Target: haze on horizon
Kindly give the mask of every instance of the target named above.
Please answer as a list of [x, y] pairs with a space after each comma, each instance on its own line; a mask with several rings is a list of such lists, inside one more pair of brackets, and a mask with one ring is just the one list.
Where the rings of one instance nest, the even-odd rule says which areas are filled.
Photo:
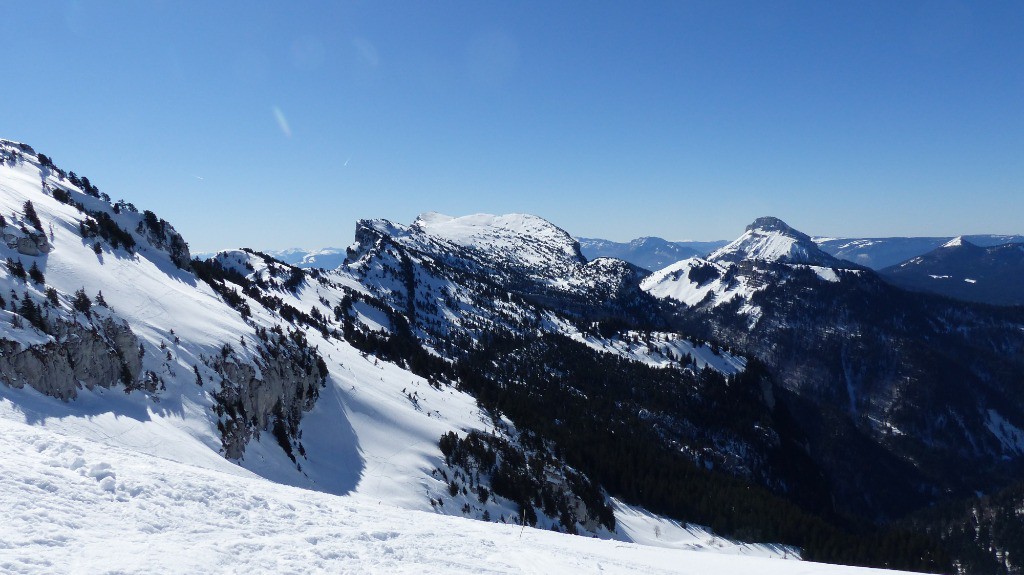
[[776, 215], [807, 234], [859, 237], [1020, 233], [1024, 195], [1024, 3], [935, 1], [832, 3], [798, 1], [772, 6], [757, 2], [552, 3], [399, 3], [309, 2], [302, 6], [188, 2], [73, 1], [36, 4], [0, 0], [5, 51], [0, 137], [27, 142], [65, 168], [87, 176], [113, 198], [124, 198], [171, 221], [198, 252], [245, 245], [263, 249], [348, 245], [357, 219], [382, 217], [406, 224], [426, 210], [451, 214], [524, 212], [539, 215], [578, 236], [624, 241], [641, 236], [702, 240], [733, 239], [757, 216]]

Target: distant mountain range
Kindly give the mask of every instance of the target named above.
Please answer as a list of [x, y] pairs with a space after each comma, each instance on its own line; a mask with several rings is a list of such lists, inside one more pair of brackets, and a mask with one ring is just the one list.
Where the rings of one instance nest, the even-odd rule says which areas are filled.
[[[577, 238], [583, 256], [590, 260], [605, 257], [621, 259], [650, 271], [656, 271], [689, 257], [702, 257], [727, 244], [728, 240], [706, 241], [670, 241], [657, 237], [647, 236], [623, 243], [597, 238]], [[825, 253], [875, 270], [880, 270], [937, 249], [954, 238], [950, 237], [833, 238], [829, 237], [812, 237], [813, 242]], [[286, 263], [304, 268], [334, 269], [343, 263], [346, 256], [346, 248], [328, 247], [314, 250], [295, 248], [280, 250], [267, 250], [263, 252]], [[988, 247], [1012, 243], [1024, 243], [1024, 235], [997, 235], [989, 234], [961, 236], [968, 242], [981, 247]], [[199, 257], [210, 257], [214, 253], [199, 253]]]
[[1024, 243], [1011, 243], [987, 247], [980, 246], [962, 237], [958, 237], [923, 255], [914, 257], [904, 262], [879, 270], [882, 276], [893, 283], [911, 290], [932, 292], [963, 300], [1004, 305], [1024, 305]]
[[[900, 286], [917, 291], [927, 291], [963, 300], [1000, 305], [1024, 305], [1024, 265], [1017, 256], [1021, 251], [1013, 247], [1024, 245], [1024, 235], [965, 235], [957, 238], [943, 237], [839, 238], [821, 237], [804, 237], [803, 245], [815, 244], [820, 253], [878, 271], [882, 277]], [[689, 241], [673, 242], [657, 237], [643, 237], [627, 242], [617, 242], [596, 238], [578, 238], [580, 251], [586, 259], [613, 258], [623, 260], [648, 271], [660, 270], [686, 259], [703, 257], [728, 245], [727, 241]], [[333, 270], [344, 264], [347, 253], [345, 248], [328, 248], [313, 250], [295, 248], [263, 252], [283, 262], [301, 268]], [[215, 254], [197, 254], [204, 259]]]
[[[813, 239], [822, 250], [839, 258], [854, 262], [876, 270], [880, 270], [903, 262], [909, 259], [925, 254], [942, 246], [955, 238], [948, 237], [901, 237], [879, 238], [840, 238], [818, 237]], [[1024, 243], [1024, 235], [967, 235], [961, 237], [976, 246], [987, 247], [1011, 243]]]
[[693, 241], [673, 242], [657, 237], [643, 237], [624, 243], [595, 238], [578, 238], [583, 255], [591, 260], [601, 257], [609, 257], [621, 259], [648, 270], [654, 271], [686, 258], [704, 255], [728, 243], [727, 241]]
[[341, 266], [346, 256], [346, 249], [328, 247], [315, 250], [306, 250], [299, 248], [293, 248], [285, 250], [264, 252], [269, 255], [287, 264], [308, 269], [317, 268], [330, 270]]
[[[702, 257], [727, 244], [725, 240], [700, 242], [696, 241], [673, 242], [656, 237], [645, 237], [623, 243], [594, 238], [579, 238], [582, 253], [589, 259], [600, 257], [616, 257], [652, 271], [658, 270], [683, 259], [696, 256]], [[811, 238], [822, 251], [831, 255], [872, 269], [879, 270], [929, 252], [954, 239], [947, 237], [842, 238], [818, 237]], [[1024, 235], [971, 235], [962, 237], [978, 246], [986, 247], [1012, 243], [1024, 243]]]

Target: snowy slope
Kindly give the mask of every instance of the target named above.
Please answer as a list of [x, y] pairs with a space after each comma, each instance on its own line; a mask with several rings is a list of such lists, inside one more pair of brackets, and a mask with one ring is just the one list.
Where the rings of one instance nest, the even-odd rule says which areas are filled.
[[878, 573], [874, 570], [605, 542], [509, 525], [486, 523], [399, 509], [362, 497], [342, 497], [289, 487], [225, 468], [213, 469], [156, 458], [133, 450], [103, 444], [9, 417], [0, 419], [0, 525], [0, 570], [11, 573], [242, 573], [615, 573], [736, 574], [743, 573], [828, 575]]

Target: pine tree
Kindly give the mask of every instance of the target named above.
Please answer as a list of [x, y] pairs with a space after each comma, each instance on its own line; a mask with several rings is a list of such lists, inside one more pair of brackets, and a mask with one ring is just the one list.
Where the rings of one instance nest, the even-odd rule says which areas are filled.
[[18, 313], [36, 327], [44, 331], [45, 325], [40, 308], [34, 303], [30, 297], [26, 294], [22, 299], [19, 308]]
[[91, 308], [92, 303], [82, 287], [75, 292], [73, 300], [73, 307], [78, 311], [85, 314], [88, 314]]
[[20, 259], [15, 261], [11, 258], [7, 258], [6, 265], [11, 275], [25, 281], [27, 277], [25, 269]]
[[31, 278], [34, 283], [41, 284], [45, 284], [45, 279], [43, 274], [34, 261], [31, 267], [28, 272], [29, 277]]
[[26, 219], [39, 231], [43, 232], [42, 224], [37, 214], [31, 201], [27, 199], [23, 207]]

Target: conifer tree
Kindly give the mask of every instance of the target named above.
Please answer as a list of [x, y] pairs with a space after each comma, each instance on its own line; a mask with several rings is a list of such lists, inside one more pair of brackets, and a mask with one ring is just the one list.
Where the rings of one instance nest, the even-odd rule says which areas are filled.
[[92, 303], [82, 287], [75, 292], [73, 300], [73, 307], [78, 311], [85, 314], [88, 314], [91, 308]]
[[11, 275], [25, 281], [27, 277], [25, 269], [20, 259], [15, 261], [10, 258], [7, 258], [6, 265]]
[[23, 207], [26, 219], [32, 224], [34, 228], [41, 232], [43, 232], [42, 224], [37, 214], [31, 201], [27, 199]]
[[41, 284], [45, 284], [45, 279], [43, 274], [34, 261], [31, 267], [28, 272], [29, 277], [31, 278], [34, 283]]

